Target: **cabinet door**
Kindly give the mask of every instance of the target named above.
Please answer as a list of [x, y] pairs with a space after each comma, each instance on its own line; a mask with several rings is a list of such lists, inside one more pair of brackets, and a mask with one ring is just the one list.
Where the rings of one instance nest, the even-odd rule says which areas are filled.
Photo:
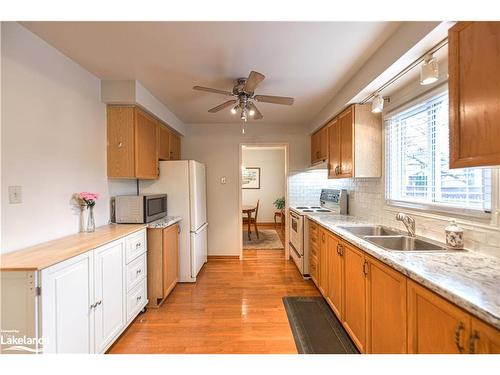
[[344, 256], [344, 266], [345, 272], [344, 283], [345, 287], [344, 310], [344, 326], [361, 352], [365, 352], [366, 334], [366, 297], [365, 258], [363, 252], [343, 242]]
[[91, 306], [94, 302], [93, 283], [93, 262], [92, 251], [83, 254], [42, 270], [41, 276], [42, 280], [42, 320], [42, 335], [45, 340], [43, 348], [44, 353], [94, 353], [94, 347], [94, 329], [93, 310]]
[[340, 173], [341, 164], [340, 157], [340, 129], [339, 131], [340, 124], [339, 120], [335, 118], [328, 126], [328, 178], [337, 178]]
[[407, 309], [406, 304], [407, 296], [406, 292], [407, 288], [405, 276], [376, 260], [371, 258], [367, 258], [368, 263], [367, 286], [367, 352], [377, 354], [398, 354], [407, 352]]
[[119, 240], [98, 248], [94, 250], [94, 287], [95, 295], [94, 299], [95, 327], [95, 352], [102, 353], [116, 337], [121, 331], [125, 325], [125, 288], [124, 266], [125, 262], [124, 247], [124, 240]]
[[329, 282], [328, 293], [328, 300], [332, 309], [340, 320], [343, 316], [343, 296], [344, 282], [343, 251], [342, 246], [338, 238], [329, 232], [328, 239], [329, 263], [328, 269], [329, 275], [328, 284]]
[[318, 135], [318, 145], [319, 161], [323, 162], [323, 161], [327, 160], [328, 150], [328, 129], [325, 125], [323, 128], [319, 130]]
[[163, 230], [163, 297], [167, 296], [177, 283], [178, 277], [178, 243], [179, 225], [175, 224]]
[[455, 354], [467, 352], [466, 344], [470, 331], [470, 316], [465, 312], [436, 294], [409, 280], [408, 282], [408, 352], [414, 354]]
[[107, 175], [111, 178], [135, 178], [135, 159], [134, 126], [134, 107], [123, 107], [107, 106]]
[[342, 114], [341, 113], [339, 122], [340, 144], [340, 177], [352, 177], [353, 169], [353, 112], [352, 107]]
[[311, 135], [311, 164], [315, 164], [319, 159], [319, 133], [317, 132]]
[[470, 340], [469, 345], [469, 353], [488, 354], [500, 354], [500, 330], [493, 327], [475, 318], [472, 318], [472, 331]]
[[450, 168], [459, 168], [500, 164], [500, 127], [497, 122], [500, 117], [500, 22], [459, 22], [449, 30], [449, 87], [450, 109]]
[[135, 167], [136, 177], [143, 179], [154, 179], [158, 178], [158, 144], [157, 140], [158, 134], [158, 124], [154, 119], [139, 109], [135, 109], [136, 116], [135, 133], [135, 158], [136, 162]]
[[169, 130], [162, 126], [159, 126], [159, 160], [170, 160], [170, 134]]
[[169, 137], [170, 145], [170, 160], [180, 160], [181, 158], [181, 145], [180, 138], [178, 135], [171, 133]]
[[319, 283], [318, 288], [325, 298], [328, 294], [328, 256], [327, 235], [327, 231], [322, 228], [320, 230], [320, 251], [319, 262], [320, 266], [319, 275]]

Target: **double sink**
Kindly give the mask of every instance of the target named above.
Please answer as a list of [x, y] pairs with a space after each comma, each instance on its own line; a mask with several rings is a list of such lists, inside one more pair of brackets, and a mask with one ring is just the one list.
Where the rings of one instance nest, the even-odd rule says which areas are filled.
[[431, 240], [400, 234], [402, 233], [394, 229], [379, 225], [345, 225], [337, 227], [365, 240], [386, 250], [407, 252], [426, 251], [437, 252], [454, 251], [447, 248], [443, 245], [437, 242]]

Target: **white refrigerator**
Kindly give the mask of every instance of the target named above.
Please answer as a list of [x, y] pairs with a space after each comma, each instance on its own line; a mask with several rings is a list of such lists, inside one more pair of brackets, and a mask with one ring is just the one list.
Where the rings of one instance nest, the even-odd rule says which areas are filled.
[[140, 194], [155, 194], [162, 193], [167, 194], [167, 216], [182, 216], [180, 224], [179, 251], [179, 282], [195, 282], [198, 274], [203, 265], [207, 262], [207, 232], [206, 191], [206, 176], [205, 165], [193, 160], [182, 160], [178, 161], [159, 161], [160, 177], [156, 180], [146, 180], [140, 181]]

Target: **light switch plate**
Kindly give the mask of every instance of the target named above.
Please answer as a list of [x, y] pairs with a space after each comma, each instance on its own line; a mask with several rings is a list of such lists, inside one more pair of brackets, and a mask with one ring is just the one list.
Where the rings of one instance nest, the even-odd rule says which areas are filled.
[[224, 176], [225, 177], [221, 177], [220, 182], [222, 184], [226, 184], [226, 177]]
[[18, 204], [22, 203], [22, 187], [20, 186], [10, 186], [8, 187], [9, 199], [9, 203], [12, 204]]

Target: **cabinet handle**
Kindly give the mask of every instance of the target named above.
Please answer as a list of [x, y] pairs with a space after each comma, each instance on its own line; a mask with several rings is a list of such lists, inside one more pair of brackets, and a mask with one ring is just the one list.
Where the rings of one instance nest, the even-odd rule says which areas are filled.
[[141, 245], [141, 244], [139, 241], [138, 244], [137, 242], [135, 246], [136, 248], [136, 249], [140, 247]]
[[337, 247], [337, 252], [339, 256], [343, 256], [343, 246], [342, 244], [338, 244]]
[[460, 322], [459, 323], [456, 328], [455, 333], [455, 343], [459, 353], [463, 353], [464, 348], [461, 344], [461, 333], [465, 328], [464, 323]]
[[96, 305], [97, 306], [102, 304], [102, 300], [101, 300], [97, 302]]
[[475, 354], [476, 352], [476, 341], [480, 339], [479, 332], [476, 330], [475, 329], [470, 337], [469, 350], [469, 354]]
[[142, 296], [138, 296], [136, 299], [137, 303], [138, 302], [142, 299]]
[[118, 148], [121, 148], [123, 145], [123, 143], [121, 142], [118, 143]]
[[364, 261], [363, 266], [363, 271], [365, 278], [368, 274], [368, 262], [366, 261]]
[[137, 269], [136, 274], [139, 274], [143, 271], [141, 269]]
[[322, 242], [325, 242], [325, 233], [322, 233]]

